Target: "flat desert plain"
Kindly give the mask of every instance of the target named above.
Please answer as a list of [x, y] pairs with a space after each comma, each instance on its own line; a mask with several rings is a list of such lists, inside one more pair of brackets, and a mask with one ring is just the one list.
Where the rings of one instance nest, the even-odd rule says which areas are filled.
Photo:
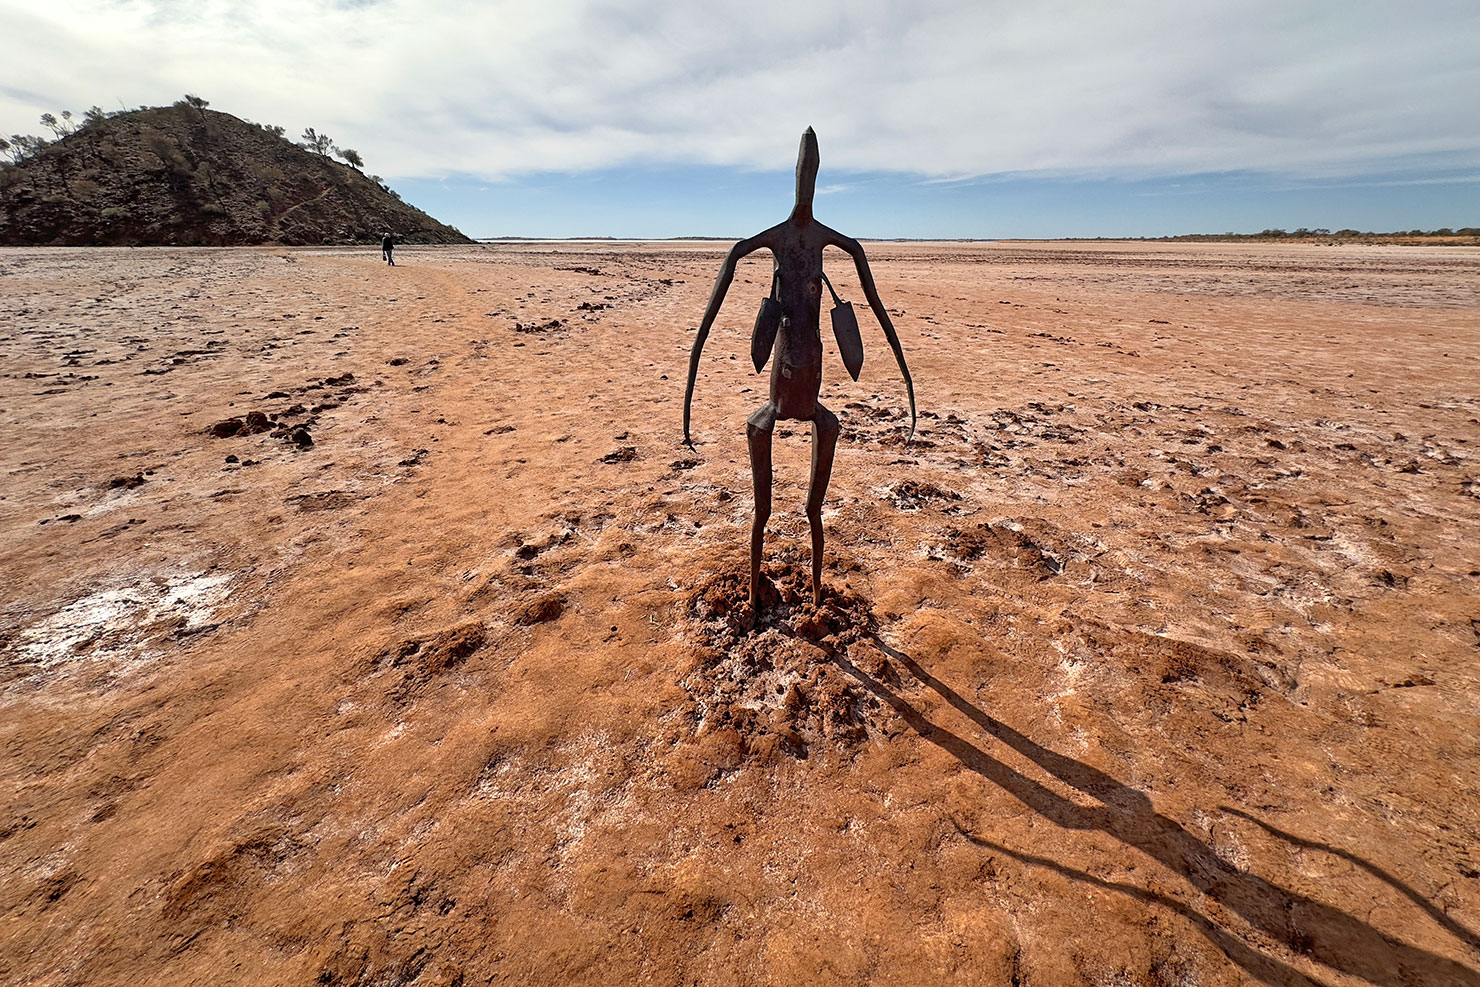
[[13, 984], [1160, 984], [1480, 985], [1480, 251], [1468, 248], [1056, 243], [867, 245], [917, 386], [921, 419], [911, 442], [902, 380], [844, 254], [828, 257], [834, 283], [859, 311], [868, 355], [860, 382], [849, 380], [828, 334], [823, 398], [844, 429], [825, 509], [827, 600], [815, 609], [806, 595], [808, 425], [779, 425], [766, 617], [748, 632], [736, 611], [744, 595], [752, 498], [743, 423], [767, 389], [748, 363], [750, 324], [770, 282], [769, 256], [744, 260], [699, 368], [692, 451], [679, 443], [688, 348], [727, 243], [523, 243], [399, 250], [392, 269], [372, 249], [10, 249], [0, 252], [0, 565], [0, 979]]

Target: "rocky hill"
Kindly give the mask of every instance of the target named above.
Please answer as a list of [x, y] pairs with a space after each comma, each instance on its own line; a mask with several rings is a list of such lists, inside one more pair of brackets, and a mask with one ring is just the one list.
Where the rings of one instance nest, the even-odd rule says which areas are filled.
[[410, 243], [468, 243], [468, 237], [400, 200], [396, 194], [353, 167], [300, 146], [271, 131], [222, 112], [180, 104], [101, 117], [0, 171], [0, 245], [238, 245], [271, 242], [300, 245], [376, 239], [386, 229]]

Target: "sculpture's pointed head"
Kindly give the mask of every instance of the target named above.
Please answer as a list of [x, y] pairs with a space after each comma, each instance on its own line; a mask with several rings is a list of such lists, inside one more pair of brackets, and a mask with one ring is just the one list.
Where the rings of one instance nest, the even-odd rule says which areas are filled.
[[796, 169], [796, 203], [798, 208], [811, 212], [820, 160], [817, 138], [812, 128], [808, 127], [802, 135]]

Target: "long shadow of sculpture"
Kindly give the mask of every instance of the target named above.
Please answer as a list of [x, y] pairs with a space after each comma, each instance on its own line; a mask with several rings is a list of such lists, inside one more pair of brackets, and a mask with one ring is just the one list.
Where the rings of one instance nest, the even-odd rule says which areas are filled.
[[1313, 850], [1340, 858], [1364, 870], [1393, 888], [1427, 913], [1434, 922], [1475, 951], [1480, 952], [1480, 937], [1456, 921], [1414, 889], [1389, 872], [1350, 852], [1325, 843], [1306, 839], [1284, 831], [1271, 824], [1235, 807], [1219, 806], [1220, 810], [1253, 823], [1272, 835], [1299, 848]]
[[[919, 680], [985, 731], [1062, 782], [1102, 803], [1098, 808], [1076, 803], [999, 761], [964, 738], [930, 722], [905, 699], [840, 656], [833, 660], [897, 713], [916, 732], [1050, 821], [1066, 829], [1097, 830], [1141, 851], [1190, 881], [1199, 891], [1241, 916], [1250, 926], [1330, 968], [1381, 985], [1462, 985], [1480, 987], [1480, 973], [1454, 961], [1403, 942], [1336, 908], [1227, 865], [1212, 848], [1172, 820], [1156, 812], [1147, 796], [1097, 769], [1042, 746], [983, 711], [930, 674], [909, 656], [880, 642], [880, 647]], [[1301, 985], [1314, 983], [1305, 974], [1248, 946], [1229, 931], [1175, 899], [1130, 885], [1108, 882], [1044, 858], [1021, 853], [962, 832], [969, 839], [1029, 863], [1050, 867], [1065, 876], [1170, 908], [1183, 915], [1249, 975], [1267, 983]], [[1442, 925], [1470, 946], [1475, 936], [1449, 919]], [[1387, 879], [1417, 901], [1417, 893], [1388, 874]]]

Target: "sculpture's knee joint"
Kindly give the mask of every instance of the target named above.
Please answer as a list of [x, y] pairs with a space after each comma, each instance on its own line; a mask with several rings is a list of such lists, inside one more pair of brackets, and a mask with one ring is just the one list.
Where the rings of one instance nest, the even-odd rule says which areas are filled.
[[829, 411], [820, 408], [815, 420], [815, 426], [819, 437], [836, 438], [840, 431], [840, 423], [837, 417]]
[[758, 432], [769, 433], [773, 431], [778, 412], [774, 404], [769, 401], [753, 412], [747, 417], [748, 434], [753, 435]]

